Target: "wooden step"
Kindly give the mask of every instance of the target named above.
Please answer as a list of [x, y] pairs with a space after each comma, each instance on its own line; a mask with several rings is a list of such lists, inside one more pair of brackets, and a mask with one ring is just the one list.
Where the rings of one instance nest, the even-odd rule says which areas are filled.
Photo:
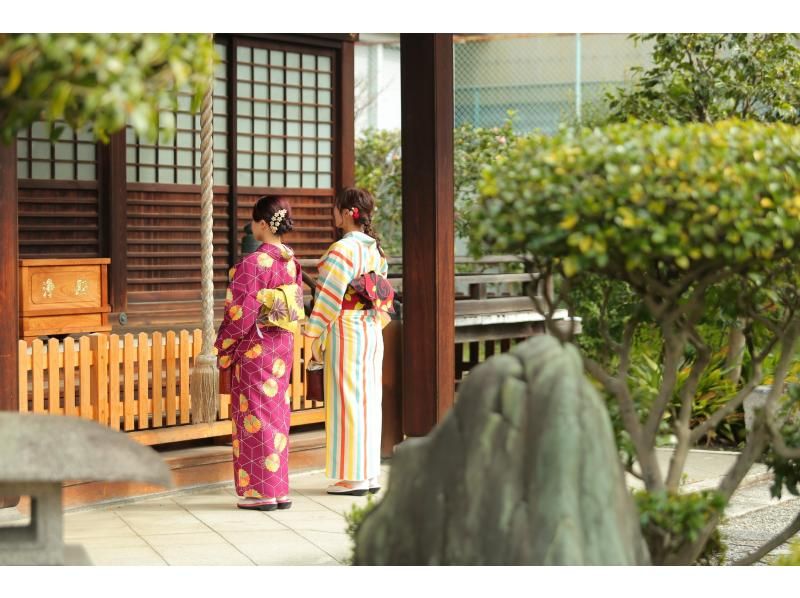
[[[174, 490], [229, 481], [233, 481], [232, 446], [229, 437], [223, 441], [198, 443], [194, 446], [170, 449], [161, 447], [157, 449], [169, 466], [173, 476]], [[64, 486], [63, 503], [65, 508], [79, 507], [122, 498], [140, 497], [165, 492], [164, 488], [137, 483], [77, 482], [66, 482]], [[289, 467], [291, 473], [323, 468], [325, 463], [325, 431], [318, 426], [308, 426], [307, 430], [290, 433], [289, 447]], [[24, 512], [25, 504], [20, 504], [20, 510]]]

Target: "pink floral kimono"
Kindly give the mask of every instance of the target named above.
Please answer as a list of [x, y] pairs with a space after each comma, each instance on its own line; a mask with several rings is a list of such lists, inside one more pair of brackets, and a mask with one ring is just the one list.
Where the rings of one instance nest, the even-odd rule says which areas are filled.
[[231, 385], [231, 408], [233, 427], [234, 478], [238, 496], [266, 499], [288, 495], [288, 439], [290, 423], [290, 385], [294, 343], [294, 332], [304, 315], [302, 308], [302, 280], [300, 266], [289, 247], [262, 244], [257, 251], [244, 258], [230, 273], [230, 283], [226, 298], [226, 311], [215, 342], [221, 368], [234, 367]]

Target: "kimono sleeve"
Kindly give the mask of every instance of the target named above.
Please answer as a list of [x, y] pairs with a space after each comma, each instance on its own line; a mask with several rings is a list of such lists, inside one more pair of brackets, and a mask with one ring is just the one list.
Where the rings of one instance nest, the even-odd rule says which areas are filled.
[[316, 286], [314, 307], [304, 334], [309, 337], [317, 340], [317, 345], [323, 348], [326, 334], [332, 322], [338, 317], [341, 311], [343, 298], [347, 287], [353, 277], [354, 268], [350, 253], [344, 245], [334, 245], [325, 255], [319, 265], [319, 274]]
[[[385, 328], [389, 324], [391, 320], [391, 316], [387, 313], [385, 311], [379, 310], [378, 315], [381, 326], [381, 328]], [[381, 277], [388, 278], [388, 262], [385, 256], [381, 256], [380, 263], [380, 269], [379, 273]]]
[[[230, 363], [229, 355], [235, 351], [237, 345], [252, 328], [256, 321], [261, 303], [257, 299], [257, 274], [255, 264], [250, 260], [244, 260], [234, 268], [227, 294], [226, 307], [222, 323], [219, 329], [215, 343], [222, 367], [227, 367]], [[227, 361], [222, 357], [228, 357]]]

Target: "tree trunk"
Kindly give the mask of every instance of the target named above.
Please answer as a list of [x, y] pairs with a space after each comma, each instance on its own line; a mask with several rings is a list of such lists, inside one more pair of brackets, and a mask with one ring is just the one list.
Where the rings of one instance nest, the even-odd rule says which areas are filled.
[[728, 341], [728, 352], [725, 363], [725, 369], [729, 372], [725, 375], [732, 383], [737, 383], [741, 377], [743, 357], [746, 344], [746, 338], [743, 331], [746, 324], [745, 319], [738, 319], [731, 328]]

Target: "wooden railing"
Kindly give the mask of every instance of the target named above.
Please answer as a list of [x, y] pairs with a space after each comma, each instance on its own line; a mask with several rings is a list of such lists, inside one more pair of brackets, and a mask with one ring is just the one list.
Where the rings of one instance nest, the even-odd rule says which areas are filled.
[[[545, 294], [553, 295], [552, 281], [530, 271], [522, 258], [511, 255], [490, 255], [477, 259], [461, 256], [455, 257], [455, 301], [456, 379], [457, 383], [476, 365], [492, 355], [508, 351], [513, 345], [535, 334], [543, 333], [545, 328], [544, 317], [537, 309], [533, 296], [543, 299]], [[402, 304], [403, 292], [402, 258], [390, 257], [388, 277]], [[301, 260], [301, 267], [313, 272], [317, 260]], [[565, 319], [569, 316], [564, 309], [556, 312], [556, 319]], [[313, 286], [313, 277], [307, 277], [308, 286]]]
[[455, 354], [456, 358], [456, 388], [474, 367], [494, 355], [507, 352], [515, 345], [527, 339], [527, 335], [514, 338], [493, 339], [464, 342], [457, 342]]
[[[79, 338], [50, 339], [44, 344], [40, 339], [31, 342], [19, 341], [19, 357], [18, 380], [21, 412], [79, 416], [127, 432], [142, 443], [153, 444], [222, 435], [230, 432], [230, 394], [220, 394], [220, 406], [215, 424], [192, 425], [191, 420], [191, 397], [189, 391], [189, 375], [201, 347], [201, 332], [198, 328], [191, 335], [188, 331], [115, 335], [98, 334]], [[321, 422], [325, 419], [321, 404], [305, 400], [304, 356], [310, 352], [310, 342], [298, 334], [295, 341], [291, 387], [292, 425]]]

